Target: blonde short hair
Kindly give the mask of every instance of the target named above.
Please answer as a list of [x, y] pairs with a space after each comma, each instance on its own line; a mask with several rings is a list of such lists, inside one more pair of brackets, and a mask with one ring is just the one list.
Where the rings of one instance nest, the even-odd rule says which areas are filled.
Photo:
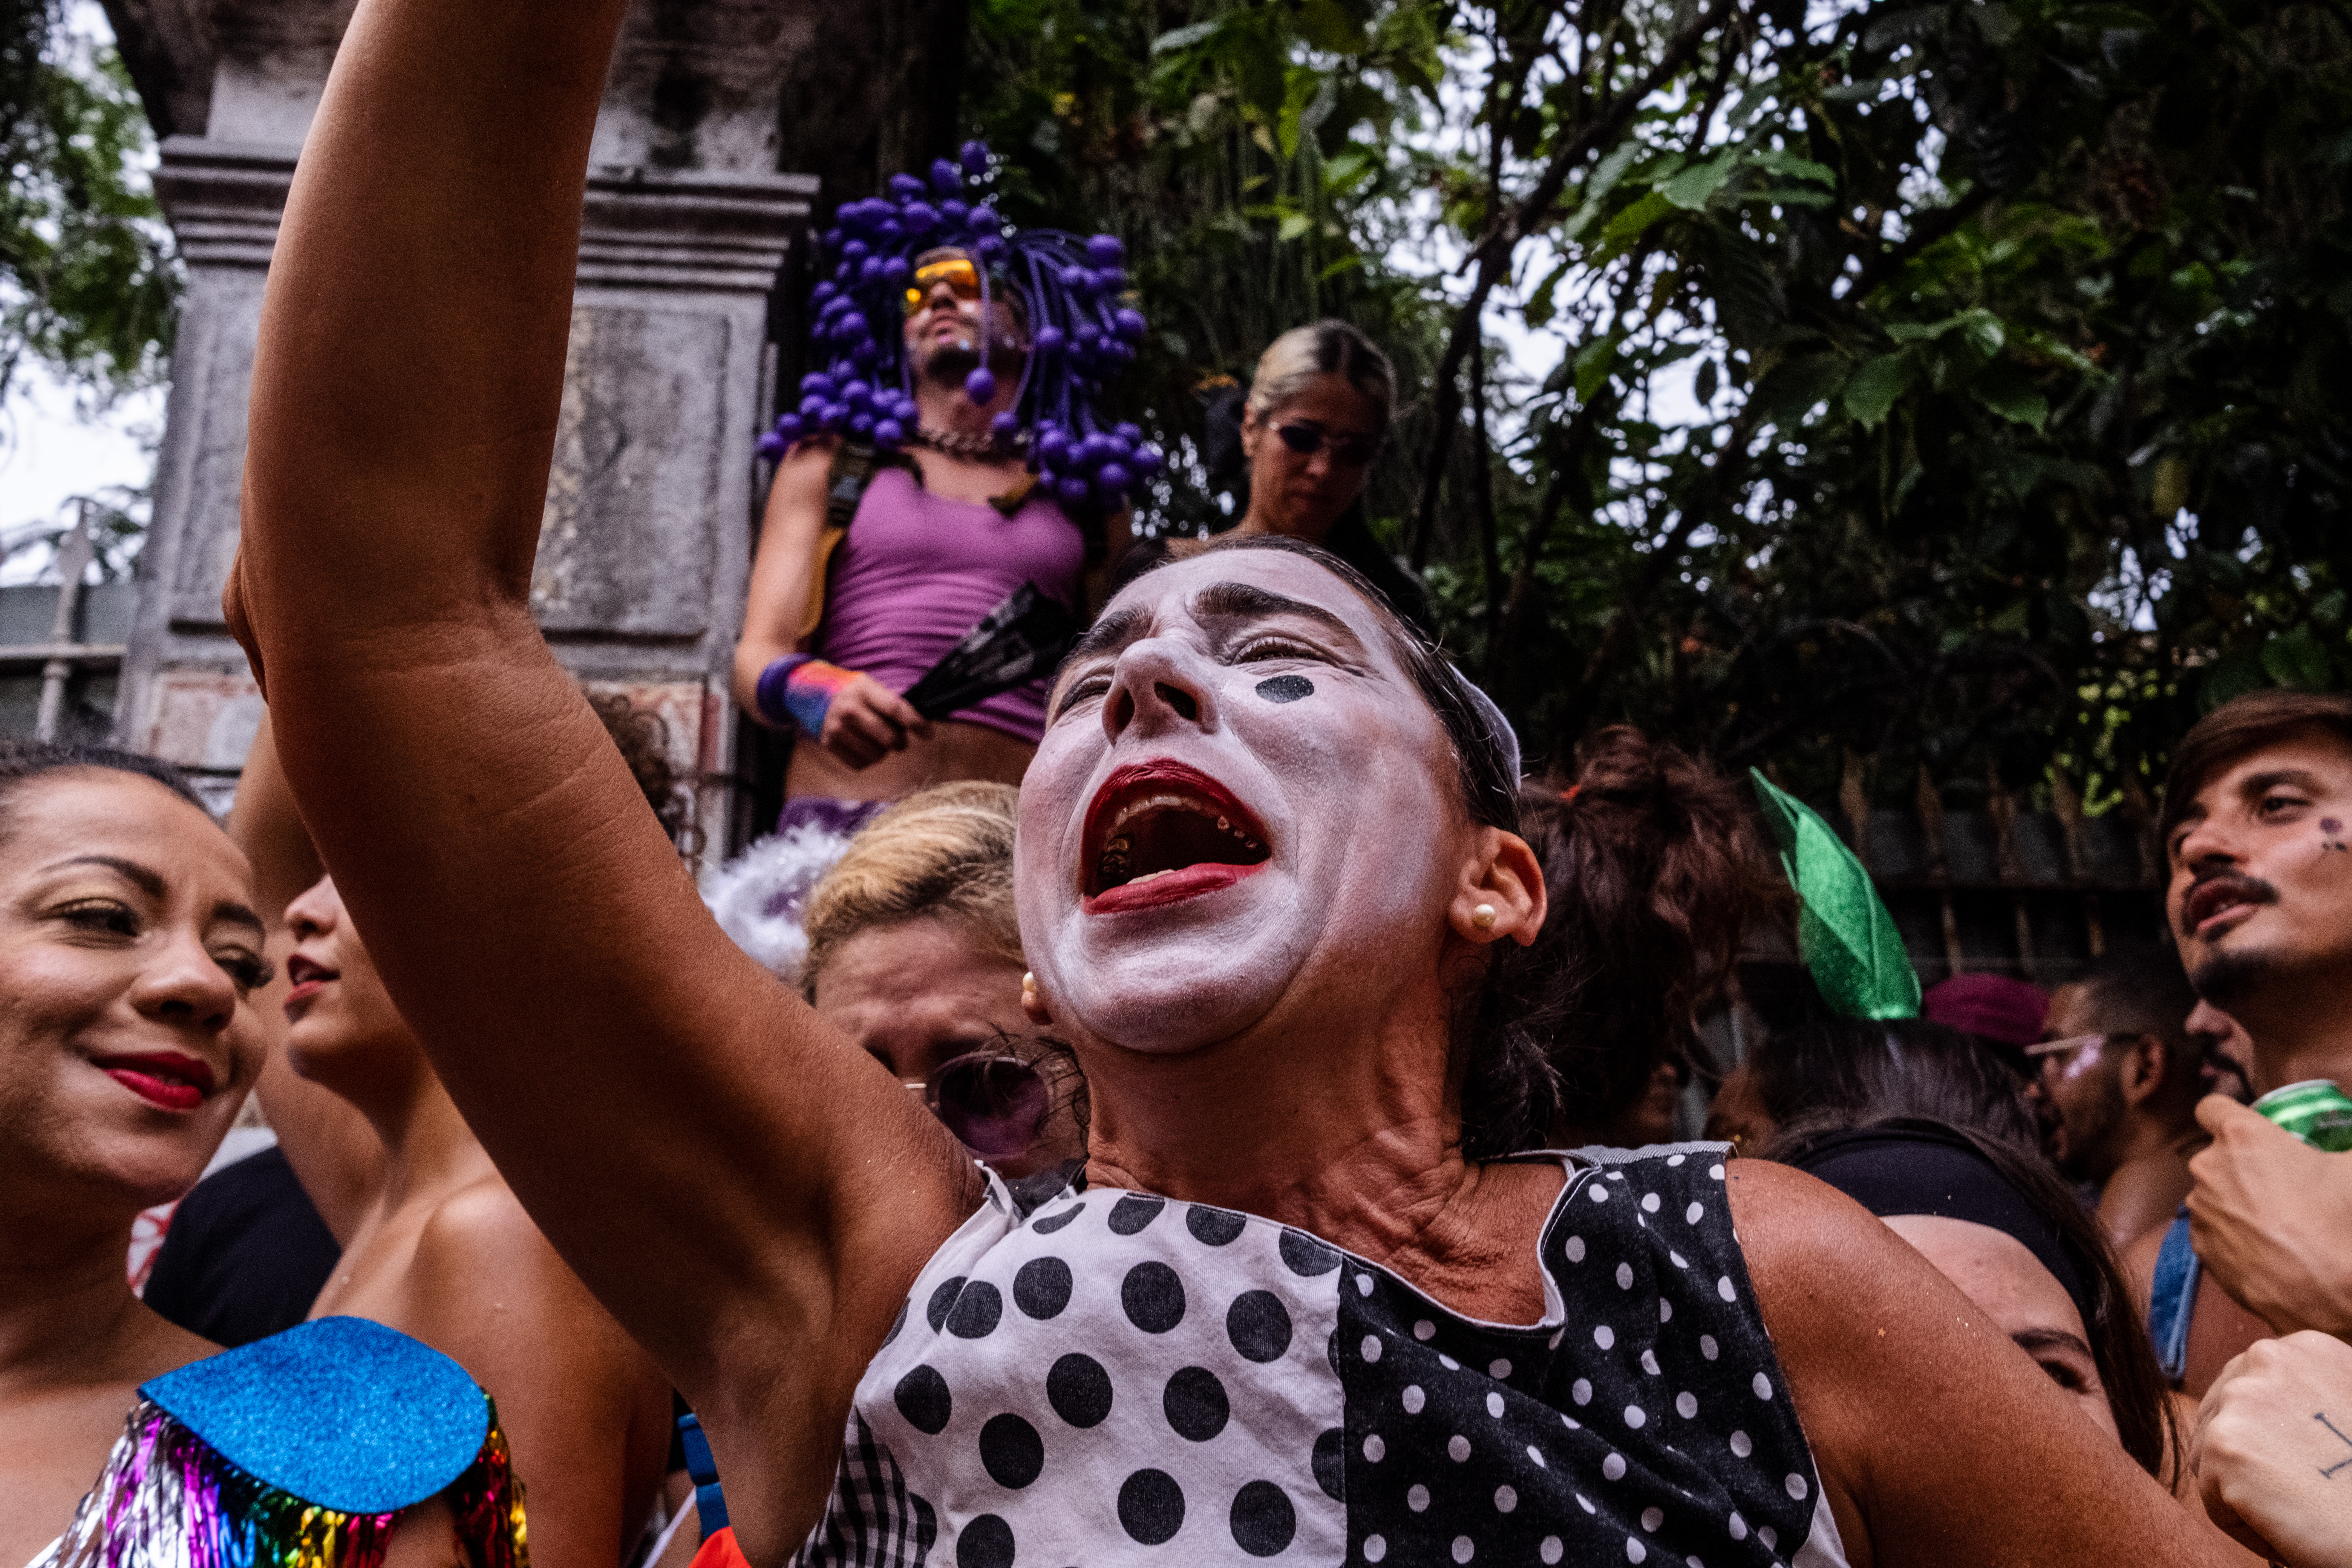
[[803, 993], [814, 1002], [818, 974], [843, 943], [862, 932], [929, 917], [958, 926], [982, 951], [1018, 965], [1024, 963], [1014, 910], [1013, 858], [1018, 790], [1008, 784], [961, 782], [919, 790], [875, 818], [818, 883], [808, 900], [804, 921], [808, 947], [800, 972]]
[[1335, 320], [1326, 320], [1288, 331], [1276, 339], [1260, 356], [1246, 399], [1246, 408], [1260, 420], [1298, 396], [1312, 382], [1325, 375], [1340, 375], [1374, 407], [1382, 435], [1392, 419], [1396, 378], [1391, 361], [1369, 337], [1350, 324]]

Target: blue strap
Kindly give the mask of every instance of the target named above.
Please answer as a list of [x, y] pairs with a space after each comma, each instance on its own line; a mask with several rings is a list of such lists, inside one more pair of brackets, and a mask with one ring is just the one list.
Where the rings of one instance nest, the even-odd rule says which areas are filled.
[[695, 1497], [703, 1539], [707, 1540], [729, 1525], [728, 1512], [710, 1447], [697, 1416], [690, 1413], [680, 1416], [677, 1421], [688, 1475], [695, 1484]]
[[2196, 1296], [2201, 1273], [2201, 1262], [2191, 1246], [2189, 1210], [2183, 1205], [2167, 1231], [2154, 1270], [2148, 1315], [2149, 1331], [2162, 1375], [2177, 1386], [2184, 1377]]

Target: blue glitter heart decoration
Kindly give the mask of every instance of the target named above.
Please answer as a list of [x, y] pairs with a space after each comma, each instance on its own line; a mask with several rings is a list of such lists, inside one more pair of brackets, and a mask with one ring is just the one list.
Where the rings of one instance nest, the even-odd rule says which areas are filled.
[[246, 1474], [315, 1505], [354, 1514], [381, 1514], [439, 1495], [465, 1472], [482, 1448], [489, 1420], [486, 1394], [457, 1362], [413, 1339], [366, 1319], [331, 1316], [185, 1366], [143, 1384], [141, 1393]]

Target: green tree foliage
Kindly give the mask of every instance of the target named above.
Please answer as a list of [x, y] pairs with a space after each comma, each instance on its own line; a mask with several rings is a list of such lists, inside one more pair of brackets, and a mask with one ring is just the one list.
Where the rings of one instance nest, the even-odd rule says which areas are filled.
[[161, 379], [165, 371], [180, 277], [142, 164], [152, 146], [152, 135], [128, 77], [111, 46], [99, 47], [61, 25], [53, 0], [0, 0], [0, 163], [7, 176], [0, 195], [0, 397], [29, 358], [100, 403]]
[[[1438, 304], [1417, 279], [1384, 265], [1385, 254], [1406, 237], [1406, 202], [1418, 172], [1410, 159], [1390, 156], [1402, 136], [1438, 111], [1443, 13], [1417, 4], [1375, 11], [1340, 0], [1268, 5], [1158, 5], [1147, 0], [974, 0], [966, 115], [1008, 162], [1006, 212], [1019, 221], [1121, 233], [1155, 331], [1135, 377], [1139, 416], [1182, 452], [1200, 431], [1195, 393], [1221, 377], [1245, 380], [1259, 351], [1284, 329], [1329, 314], [1348, 317], [1393, 348], [1408, 377], [1424, 377], [1433, 363]], [[1189, 531], [1223, 519], [1202, 473], [1181, 465], [1151, 522]], [[1375, 480], [1376, 510], [1402, 510], [1415, 466], [1392, 452]]]
[[[1975, 0], [1809, 11], [1790, 0], [1514, 0], [1491, 7], [1432, 0], [976, 0], [969, 117], [1013, 159], [1036, 217], [1117, 227], [1137, 249], [1146, 309], [1160, 331], [1139, 410], [1171, 435], [1192, 429], [1191, 383], [1240, 374], [1275, 331], [1321, 313], [1347, 315], [1391, 344], [1421, 395], [1374, 484], [1375, 523], [1427, 569], [1462, 657], [1520, 716], [1536, 756], [1626, 715], [1739, 763], [1769, 759], [1805, 790], [1826, 789], [1847, 751], [1883, 757], [1882, 785], [2066, 769], [2096, 805], [2143, 793], [2170, 739], [2202, 708], [2259, 684], [2352, 686], [2344, 526], [2352, 145], [2352, 45], [2340, 7], [2295, 0]], [[1213, 513], [1181, 469], [1164, 510], [1185, 527]]]

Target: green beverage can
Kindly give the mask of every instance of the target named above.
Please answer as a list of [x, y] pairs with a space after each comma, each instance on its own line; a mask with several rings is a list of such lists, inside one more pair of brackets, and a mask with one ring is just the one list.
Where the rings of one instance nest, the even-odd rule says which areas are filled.
[[2352, 1102], [2332, 1080], [2313, 1079], [2284, 1086], [2256, 1100], [2251, 1108], [2312, 1146], [2330, 1153], [2352, 1151]]

